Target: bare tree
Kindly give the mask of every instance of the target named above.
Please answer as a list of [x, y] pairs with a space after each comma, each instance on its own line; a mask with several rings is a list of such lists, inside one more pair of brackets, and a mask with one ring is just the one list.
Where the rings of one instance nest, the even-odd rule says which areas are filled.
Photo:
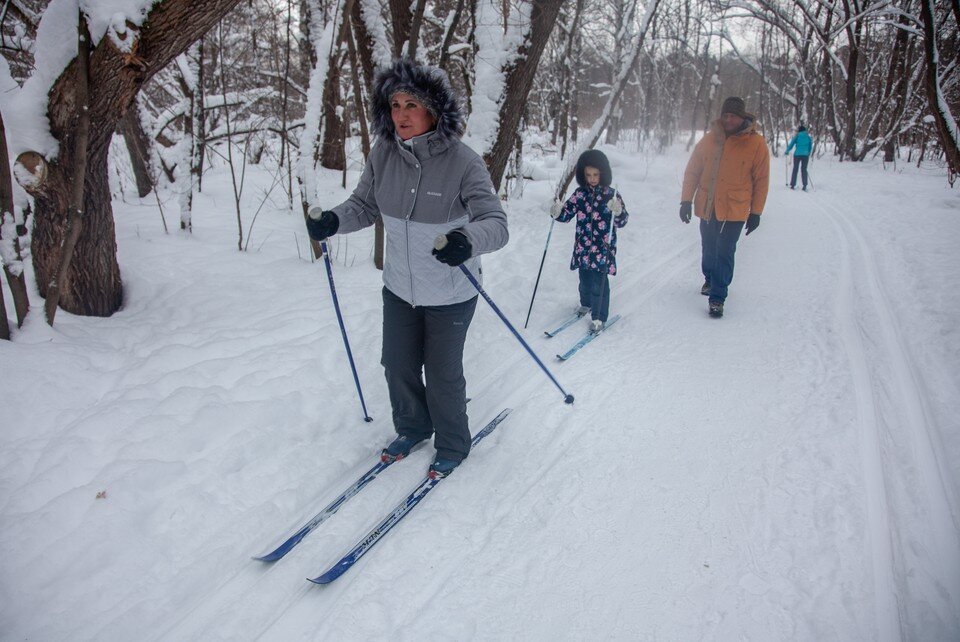
[[[960, 170], [960, 135], [956, 119], [953, 114], [941, 88], [939, 56], [936, 38], [935, 11], [933, 0], [920, 0], [924, 39], [924, 49], [926, 68], [926, 90], [930, 112], [933, 116], [942, 146], [947, 160], [949, 182], [952, 186]], [[960, 10], [955, 9], [955, 20], [959, 20]]]

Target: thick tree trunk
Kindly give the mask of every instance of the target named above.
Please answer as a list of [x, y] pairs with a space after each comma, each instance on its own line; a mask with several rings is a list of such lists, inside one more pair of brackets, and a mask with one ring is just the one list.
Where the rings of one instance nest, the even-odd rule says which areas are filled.
[[513, 148], [516, 133], [539, 63], [543, 50], [556, 23], [558, 14], [564, 0], [534, 0], [531, 12], [531, 27], [527, 40], [520, 48], [514, 64], [507, 70], [504, 88], [504, 95], [499, 112], [499, 127], [496, 141], [484, 157], [495, 188], [499, 189], [507, 163]]
[[409, 36], [412, 20], [412, 15], [410, 9], [411, 0], [389, 0], [389, 6], [392, 24], [393, 44], [393, 55], [399, 58], [403, 53], [403, 47]]
[[138, 192], [140, 198], [147, 196], [153, 189], [152, 175], [149, 162], [150, 154], [150, 141], [142, 125], [136, 103], [127, 110], [120, 123], [120, 131], [122, 135], [130, 157]]
[[[119, 265], [116, 259], [115, 229], [111, 208], [102, 206], [111, 202], [108, 175], [108, 144], [91, 145], [88, 152], [86, 179], [84, 184], [82, 224], [69, 269], [59, 287], [59, 307], [74, 314], [89, 316], [109, 316], [122, 305], [122, 289]], [[59, 243], [64, 237], [68, 228], [66, 216], [61, 219], [58, 226], [40, 225], [39, 213], [34, 228], [33, 245], [34, 263], [40, 295], [49, 297], [51, 284], [55, 281], [60, 261]], [[34, 197], [38, 213], [45, 211], [68, 212], [71, 200], [69, 179], [63, 177], [62, 166], [58, 166], [49, 179], [63, 186], [63, 190], [49, 191]], [[56, 251], [50, 251], [52, 245]]]
[[[240, 0], [210, 0], [200, 3], [189, 0], [165, 0], [154, 4], [141, 30], [128, 30], [128, 38], [135, 38], [131, 53], [120, 52], [107, 37], [90, 53], [90, 136], [83, 205], [84, 224], [79, 236], [71, 270], [61, 296], [60, 307], [76, 314], [108, 316], [120, 308], [122, 294], [108, 179], [107, 151], [112, 133], [144, 83], [196, 40], [237, 4]], [[78, 65], [75, 59], [63, 72], [49, 93], [48, 112], [51, 133], [60, 143], [59, 155], [48, 167], [46, 181], [26, 187], [35, 198], [36, 210], [32, 248], [39, 289], [45, 294], [56, 267], [65, 232], [70, 190], [78, 163], [75, 133], [71, 131], [76, 111]]]

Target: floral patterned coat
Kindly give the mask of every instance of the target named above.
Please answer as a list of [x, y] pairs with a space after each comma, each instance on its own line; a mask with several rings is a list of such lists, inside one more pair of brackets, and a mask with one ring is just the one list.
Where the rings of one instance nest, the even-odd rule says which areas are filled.
[[629, 214], [624, 206], [619, 216], [615, 217], [612, 238], [608, 239], [610, 222], [613, 215], [608, 206], [612, 199], [617, 198], [623, 206], [623, 201], [618, 192], [607, 186], [578, 187], [565, 203], [561, 213], [556, 220], [560, 222], [567, 222], [576, 216], [576, 232], [574, 248], [570, 266], [571, 270], [584, 269], [613, 275], [617, 274], [616, 263], [616, 228], [625, 227]]

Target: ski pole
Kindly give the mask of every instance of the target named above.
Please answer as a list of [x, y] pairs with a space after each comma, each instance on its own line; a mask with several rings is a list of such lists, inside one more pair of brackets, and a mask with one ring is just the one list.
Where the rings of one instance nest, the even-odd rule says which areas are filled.
[[[610, 255], [607, 270], [607, 306], [609, 307], [611, 292], [610, 276], [609, 275], [610, 267], [615, 259], [615, 255], [613, 245], [613, 239], [615, 224], [615, 219], [617, 215], [614, 213], [613, 209], [608, 206], [611, 216], [606, 242], [607, 250]], [[614, 198], [618, 197], [618, 190], [614, 186]], [[603, 296], [603, 290], [601, 290], [601, 303]]]
[[545, 261], [552, 234], [556, 220], [552, 218], [543, 254], [537, 276], [524, 326], [526, 330], [532, 310], [532, 309]]
[[[468, 279], [517, 339], [535, 361], [564, 396], [564, 402], [571, 405], [574, 401], [574, 396], [566, 392], [557, 380], [549, 370], [530, 347], [488, 295], [467, 267], [462, 264], [458, 266]], [[445, 235], [439, 235], [435, 240], [434, 246], [438, 251], [447, 245], [447, 239]]]
[[364, 422], [373, 422], [367, 411], [358, 375], [349, 343], [336, 292], [332, 271], [332, 265], [329, 256], [326, 239], [321, 242], [321, 250], [323, 255], [331, 292], [333, 302], [349, 362], [357, 389], [364, 416]]

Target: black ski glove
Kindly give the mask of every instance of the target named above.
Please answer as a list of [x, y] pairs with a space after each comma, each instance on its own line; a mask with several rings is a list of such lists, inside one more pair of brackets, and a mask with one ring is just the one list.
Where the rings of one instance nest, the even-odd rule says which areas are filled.
[[339, 219], [336, 214], [331, 211], [324, 211], [319, 208], [314, 208], [310, 210], [306, 223], [310, 238], [315, 241], [322, 241], [335, 234], [339, 227]]
[[692, 202], [688, 201], [682, 201], [680, 207], [680, 211], [679, 215], [682, 222], [688, 224], [690, 223], [692, 216]]
[[452, 231], [446, 235], [437, 237], [432, 253], [438, 261], [454, 267], [460, 265], [472, 256], [472, 245], [464, 234], [458, 231]]
[[760, 222], [760, 214], [752, 213], [749, 216], [745, 226], [746, 228], [746, 235], [748, 235], [759, 226]]

